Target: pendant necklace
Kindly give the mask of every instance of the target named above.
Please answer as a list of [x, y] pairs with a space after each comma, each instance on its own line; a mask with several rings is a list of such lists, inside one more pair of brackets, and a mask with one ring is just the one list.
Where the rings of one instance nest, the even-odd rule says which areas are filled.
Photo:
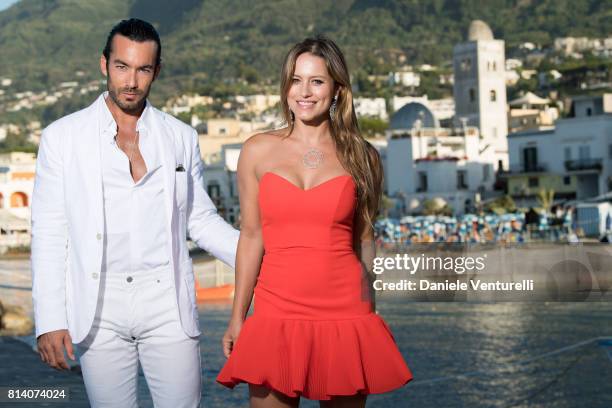
[[303, 161], [303, 165], [307, 168], [311, 169], [315, 169], [319, 167], [323, 161], [323, 152], [315, 148], [311, 148], [305, 153], [304, 153], [302, 161]]

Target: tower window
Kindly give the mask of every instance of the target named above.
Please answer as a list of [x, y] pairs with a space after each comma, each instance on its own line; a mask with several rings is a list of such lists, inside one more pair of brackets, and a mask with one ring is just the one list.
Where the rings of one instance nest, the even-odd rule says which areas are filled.
[[475, 102], [475, 91], [472, 87], [470, 90], [469, 88], [469, 101], [471, 102]]
[[495, 102], [497, 99], [496, 92], [495, 90], [491, 90], [490, 93], [490, 100], [491, 102]]

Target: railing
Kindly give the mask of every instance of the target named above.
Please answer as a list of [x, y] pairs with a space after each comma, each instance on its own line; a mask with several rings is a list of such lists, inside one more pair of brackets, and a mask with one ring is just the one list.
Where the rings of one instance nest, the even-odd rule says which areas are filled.
[[566, 160], [565, 163], [565, 167], [567, 171], [590, 170], [602, 170], [602, 159], [598, 158], [593, 159], [588, 159]]
[[524, 165], [526, 164], [511, 165], [509, 169], [502, 172], [504, 173], [512, 173], [516, 174], [525, 173], [540, 173], [548, 171], [548, 167], [546, 164], [542, 164], [538, 163], [539, 164], [534, 164]]

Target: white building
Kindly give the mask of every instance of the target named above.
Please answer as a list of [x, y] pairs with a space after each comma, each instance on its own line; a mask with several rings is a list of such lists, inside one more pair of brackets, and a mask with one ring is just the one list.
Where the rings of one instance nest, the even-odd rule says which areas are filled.
[[258, 115], [269, 109], [273, 108], [280, 103], [280, 95], [255, 94], [257, 95], [250, 95], [246, 96], [238, 95], [235, 98], [236, 102], [244, 105], [244, 109], [248, 112], [250, 112]]
[[394, 110], [403, 103], [409, 102], [395, 112], [391, 119], [387, 136], [386, 163], [387, 191], [390, 196], [401, 197], [405, 200], [405, 207], [420, 211], [425, 200], [443, 201], [451, 207], [456, 215], [469, 211], [483, 199], [499, 195], [500, 191], [495, 191], [497, 172], [506, 167], [508, 162], [507, 143], [507, 132], [506, 75], [504, 41], [494, 39], [490, 29], [483, 21], [473, 21], [469, 28], [468, 41], [455, 46], [453, 56], [454, 78], [454, 100], [429, 101], [427, 97], [411, 98], [394, 97], [392, 101]]
[[385, 120], [389, 117], [388, 116], [386, 106], [386, 102], [384, 98], [355, 98], [354, 103], [355, 111], [358, 117], [361, 116], [365, 116], [376, 117]]
[[388, 182], [386, 170], [388, 166], [387, 155], [388, 146], [388, 142], [387, 138], [379, 137], [374, 138], [367, 138], [367, 140], [379, 153], [384, 173], [383, 182], [383, 191], [386, 195], [388, 192]]
[[219, 160], [213, 163], [205, 164], [203, 172], [203, 180], [205, 189], [215, 204], [220, 215], [231, 224], [238, 225], [240, 209], [239, 206], [237, 180], [237, 165], [242, 143], [237, 143], [233, 144], [227, 144], [222, 146]]
[[592, 97], [594, 96], [579, 96], [572, 99], [572, 115], [576, 117], [585, 117], [607, 113], [612, 113], [612, 93], [607, 93], [600, 96]]
[[508, 135], [510, 167], [508, 175], [508, 191], [515, 199], [525, 205], [534, 205], [535, 196], [541, 189], [554, 190], [556, 199], [570, 199], [585, 200], [612, 191], [612, 107], [604, 102], [612, 96], [611, 94], [597, 97], [581, 97], [574, 101], [574, 117], [557, 120], [554, 126], [514, 133]]
[[30, 220], [18, 217], [14, 215], [7, 209], [0, 209], [0, 255], [6, 252], [9, 248], [26, 247], [30, 245], [31, 241], [31, 233]]
[[506, 59], [505, 66], [507, 71], [512, 70], [519, 69], [517, 68], [522, 68], [523, 64], [521, 60], [512, 58]]
[[477, 128], [466, 126], [459, 128], [441, 128], [436, 117], [424, 104], [414, 102], [406, 105], [393, 115], [387, 135], [388, 143], [386, 150], [385, 172], [387, 193], [393, 197], [402, 197], [405, 201], [405, 207], [414, 207], [414, 202], [420, 205], [413, 209], [418, 212], [423, 209], [422, 204], [428, 200], [444, 200], [457, 215], [468, 211], [486, 194], [492, 191], [495, 178], [495, 160], [492, 150], [481, 152], [481, 142]]
[[457, 127], [463, 120], [467, 120], [467, 126], [474, 126], [478, 128], [486, 149], [492, 149], [497, 160], [507, 165], [507, 131], [505, 54], [504, 41], [494, 39], [492, 31], [487, 24], [479, 20], [475, 20], [470, 24], [467, 42], [456, 45], [453, 51], [453, 63], [455, 75], [454, 94], [456, 109], [455, 123]]
[[421, 103], [429, 109], [438, 120], [443, 120], [452, 118], [455, 114], [455, 102], [452, 98], [448, 98], [433, 100], [428, 99], [427, 94], [419, 97], [407, 96], [402, 97], [398, 96], [393, 96], [392, 103], [393, 112], [395, 112], [407, 104], [413, 102]]
[[420, 74], [413, 71], [407, 70], [392, 72], [389, 73], [389, 83], [392, 85], [401, 85], [407, 87], [416, 87], [420, 86]]
[[554, 50], [560, 52], [565, 55], [579, 55], [579, 53], [587, 50], [600, 51], [604, 49], [606, 44], [606, 39], [591, 38], [585, 37], [565, 37], [563, 38], [556, 38], [554, 42]]
[[505, 74], [506, 84], [508, 86], [513, 86], [519, 81], [521, 77], [519, 73], [515, 70], [506, 70]]

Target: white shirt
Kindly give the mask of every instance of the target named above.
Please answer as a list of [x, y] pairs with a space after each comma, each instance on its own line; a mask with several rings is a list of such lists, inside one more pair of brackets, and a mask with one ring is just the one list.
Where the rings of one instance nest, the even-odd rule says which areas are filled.
[[149, 270], [169, 265], [169, 254], [167, 238], [164, 199], [164, 186], [163, 171], [157, 144], [147, 128], [147, 118], [150, 114], [151, 106], [148, 101], [138, 121], [136, 130], [139, 134], [139, 149], [146, 164], [147, 172], [139, 181], [135, 183], [130, 172], [129, 158], [119, 147], [116, 141], [117, 125], [106, 103], [101, 103], [101, 148], [105, 231], [102, 268], [110, 272], [127, 273], [143, 270]]

